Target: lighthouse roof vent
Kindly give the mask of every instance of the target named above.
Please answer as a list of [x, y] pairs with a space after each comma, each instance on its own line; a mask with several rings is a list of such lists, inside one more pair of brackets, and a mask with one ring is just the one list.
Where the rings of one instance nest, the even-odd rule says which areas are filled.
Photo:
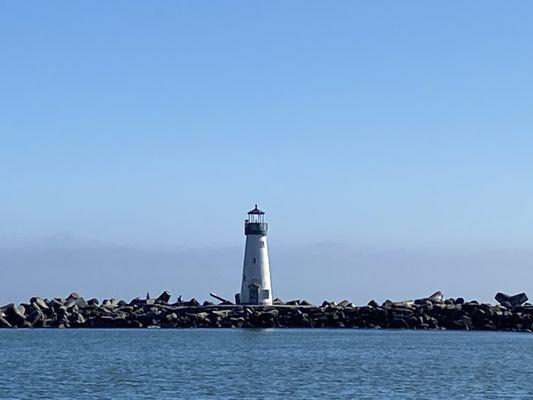
[[257, 204], [256, 204], [254, 209], [248, 212], [249, 216], [250, 214], [255, 215], [264, 215], [265, 213], [265, 212], [259, 209], [258, 210]]

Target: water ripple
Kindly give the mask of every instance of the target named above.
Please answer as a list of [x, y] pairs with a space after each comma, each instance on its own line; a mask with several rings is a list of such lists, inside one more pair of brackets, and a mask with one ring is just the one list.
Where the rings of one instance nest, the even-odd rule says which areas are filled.
[[0, 399], [235, 399], [269, 398], [274, 399], [340, 398], [375, 399], [532, 399], [533, 382], [530, 378], [533, 371], [533, 335], [512, 333], [345, 330], [197, 330], [0, 330]]

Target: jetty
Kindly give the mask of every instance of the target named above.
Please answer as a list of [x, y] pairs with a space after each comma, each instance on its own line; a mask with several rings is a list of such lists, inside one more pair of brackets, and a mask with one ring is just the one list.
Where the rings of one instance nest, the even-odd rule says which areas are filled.
[[397, 302], [389, 301], [379, 304], [373, 300], [363, 306], [357, 306], [346, 300], [338, 302], [325, 301], [319, 306], [303, 300], [282, 301], [276, 297], [271, 305], [250, 305], [234, 304], [223, 298], [219, 304], [208, 301], [201, 303], [194, 298], [186, 301], [170, 302], [171, 296], [166, 290], [156, 299], [134, 299], [129, 302], [123, 300], [107, 299], [100, 302], [96, 299], [86, 300], [77, 293], [72, 293], [65, 298], [46, 299], [34, 296], [27, 303], [6, 305], [0, 308], [0, 328], [340, 328], [454, 330], [476, 330], [533, 332], [533, 304], [527, 303], [528, 298], [524, 292], [513, 296], [502, 293], [495, 295], [498, 304], [480, 303], [474, 300], [466, 301], [462, 298], [452, 298], [444, 299], [442, 293], [437, 292], [428, 297]]

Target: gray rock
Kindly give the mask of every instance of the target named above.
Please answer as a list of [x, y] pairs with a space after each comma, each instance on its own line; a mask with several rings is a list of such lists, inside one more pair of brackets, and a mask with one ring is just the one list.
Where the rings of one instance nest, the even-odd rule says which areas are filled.
[[438, 291], [427, 297], [419, 299], [414, 300], [414, 303], [420, 305], [424, 305], [428, 301], [432, 303], [439, 303], [443, 302], [443, 294], [439, 291]]
[[187, 302], [186, 303], [187, 306], [195, 307], [199, 307], [200, 305], [200, 303], [194, 298], [193, 298]]
[[77, 316], [77, 320], [75, 322], [78, 324], [76, 325], [82, 326], [86, 323], [87, 319], [81, 314], [78, 314]]
[[3, 316], [2, 316], [0, 316], [0, 328], [12, 328], [11, 322], [10, 324]]
[[213, 310], [212, 312], [211, 310], [211, 315], [213, 315], [217, 317], [223, 318], [227, 317], [230, 313], [230, 311], [228, 310]]
[[341, 301], [338, 305], [340, 307], [353, 307], [353, 304], [347, 300], [345, 300]]
[[26, 308], [22, 305], [18, 305], [16, 308], [18, 315], [24, 318], [26, 313]]
[[292, 300], [287, 302], [286, 301], [286, 305], [298, 305], [302, 304], [300, 302], [300, 300]]
[[66, 302], [67, 301], [72, 299], [75, 300], [81, 297], [80, 296], [78, 293], [74, 292], [73, 292], [66, 298]]
[[87, 307], [88, 304], [87, 303], [83, 297], [79, 297], [81, 298], [76, 299], [76, 301], [75, 305], [80, 308], [84, 308]]
[[58, 308], [64, 304], [64, 302], [63, 300], [58, 298], [54, 298], [48, 302], [49, 307], [54, 308], [52, 309], [56, 309]]
[[465, 316], [464, 318], [454, 321], [453, 324], [454, 324], [456, 328], [467, 330], [471, 330], [473, 327], [473, 325], [470, 317]]
[[443, 300], [443, 295], [439, 290], [428, 297], [427, 299], [432, 302], [442, 302]]
[[42, 310], [48, 310], [49, 308], [48, 303], [47, 305], [46, 301], [39, 297], [33, 297], [30, 299], [30, 303], [34, 303]]
[[11, 325], [20, 327], [25, 326], [26, 322], [25, 310], [24, 306], [18, 306], [12, 303], [3, 307], [4, 312], [6, 321]]
[[197, 319], [202, 320], [207, 318], [209, 314], [206, 312], [199, 312], [201, 313], [193, 314], [192, 315]]
[[393, 301], [392, 306], [396, 307], [405, 308], [410, 308], [414, 306], [415, 304], [413, 300], [403, 300], [405, 301], [394, 302]]
[[375, 300], [371, 300], [368, 304], [369, 307], [378, 308], [379, 306], [379, 305]]
[[[117, 299], [113, 298], [109, 299], [104, 299], [104, 301], [102, 303], [102, 307], [105, 307], [109, 309], [115, 308], [118, 306], [119, 302]], [[153, 301], [155, 301], [154, 299]]]
[[77, 293], [73, 293], [73, 295], [69, 296], [65, 301], [64, 305], [68, 308], [75, 306], [82, 307], [82, 308], [87, 306], [87, 303], [82, 296], [81, 298]]
[[171, 296], [171, 294], [167, 291], [163, 291], [165, 292], [161, 293], [157, 299], [160, 302], [165, 303], [169, 303]]
[[496, 300], [503, 306], [507, 308], [511, 308], [517, 306], [519, 306], [528, 301], [528, 299], [527, 295], [523, 292], [512, 296], [499, 292], [498, 292], [495, 297]]
[[42, 311], [39, 310], [35, 310], [32, 314], [29, 319], [29, 323], [31, 327], [34, 327], [41, 326], [45, 319], [45, 317]]
[[165, 320], [168, 322], [173, 322], [178, 320], [177, 314], [173, 313], [171, 313], [165, 316]]
[[98, 299], [94, 298], [93, 298], [89, 300], [88, 300], [87, 304], [91, 306], [99, 305], [99, 303]]

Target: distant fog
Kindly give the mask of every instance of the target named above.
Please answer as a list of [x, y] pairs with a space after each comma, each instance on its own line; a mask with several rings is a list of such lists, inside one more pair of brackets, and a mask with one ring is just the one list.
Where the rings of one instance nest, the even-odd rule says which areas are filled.
[[[318, 303], [325, 299], [332, 300], [348, 299], [358, 304], [365, 304], [372, 298], [380, 302], [386, 299], [398, 300], [421, 297], [440, 289], [448, 297], [462, 296], [492, 303], [496, 291], [516, 292], [523, 291], [528, 292], [533, 281], [533, 251], [488, 250], [471, 252], [455, 250], [401, 250], [357, 249], [343, 244], [329, 243], [290, 246], [271, 243], [271, 265], [274, 296], [287, 300], [298, 298]], [[200, 300], [208, 299], [210, 290], [231, 299], [239, 289], [242, 264], [242, 247], [159, 250], [103, 244], [55, 242], [5, 244], [0, 247], [0, 304], [27, 301], [31, 296], [66, 297], [70, 291], [76, 291], [86, 298], [95, 297], [100, 299], [112, 297], [126, 299], [145, 296], [148, 290], [153, 297], [168, 289], [174, 297], [180, 294], [185, 298], [195, 297]]]

